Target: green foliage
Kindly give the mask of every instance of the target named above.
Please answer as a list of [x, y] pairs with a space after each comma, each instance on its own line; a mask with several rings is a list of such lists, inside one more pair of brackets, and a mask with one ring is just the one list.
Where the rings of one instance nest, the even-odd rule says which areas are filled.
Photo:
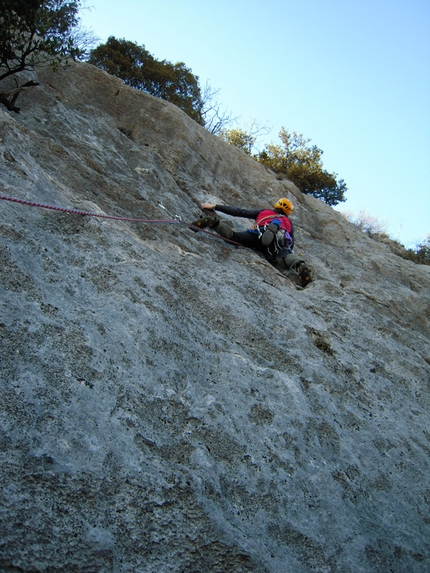
[[201, 125], [205, 125], [202, 116], [202, 108], [203, 104], [198, 79], [185, 64], [181, 62], [174, 64], [165, 60], [159, 61], [143, 47], [124, 39], [119, 40], [112, 36], [105, 43], [92, 50], [88, 62], [121, 79], [128, 85], [169, 101], [176, 105]]
[[272, 144], [266, 145], [264, 150], [256, 156], [257, 160], [277, 173], [283, 174], [297, 185], [302, 192], [321, 199], [329, 205], [333, 206], [345, 200], [346, 185], [343, 180], [337, 180], [337, 174], [331, 174], [324, 170], [321, 158], [323, 151], [316, 146], [309, 146], [310, 139], [305, 139], [302, 135], [295, 132], [290, 133], [283, 127], [279, 134], [282, 143], [277, 145]]
[[252, 153], [256, 140], [256, 134], [261, 128], [255, 133], [236, 128], [223, 131], [219, 136], [225, 141], [237, 147], [278, 174], [283, 174], [297, 185], [302, 192], [316, 197], [333, 206], [345, 200], [346, 185], [343, 180], [337, 180], [337, 174], [331, 174], [324, 170], [321, 158], [323, 151], [316, 146], [309, 146], [310, 139], [305, 139], [302, 135], [295, 132], [290, 133], [283, 127], [279, 134], [281, 144], [267, 144], [261, 152]]
[[417, 245], [414, 249], [407, 249], [405, 254], [401, 255], [406, 259], [410, 260], [418, 264], [430, 265], [430, 237], [429, 237], [421, 243]]
[[256, 120], [252, 120], [250, 126], [245, 129], [239, 128], [225, 129], [225, 127], [219, 131], [218, 136], [228, 143], [235, 146], [254, 158], [257, 158], [256, 153], [253, 153], [256, 146], [257, 141], [259, 137], [269, 135], [271, 128], [267, 123], [263, 125], [259, 124]]
[[[77, 15], [79, 10], [80, 0], [71, 1], [63, 0], [0, 0], [0, 81], [24, 71], [32, 70], [36, 64], [49, 64], [55, 67], [66, 61], [68, 57], [79, 57], [80, 51], [73, 39], [71, 33], [78, 23]], [[0, 102], [12, 111], [20, 111], [15, 105], [16, 99], [22, 88], [18, 88], [10, 92], [0, 92]], [[28, 82], [23, 86], [38, 85], [33, 82]]]
[[0, 80], [22, 71], [32, 69], [36, 63], [60, 63], [70, 56], [74, 57], [79, 55], [79, 50], [74, 44], [71, 35], [72, 29], [78, 25], [78, 15], [80, 0], [71, 1], [61, 0], [0, 0], [0, 21], [1, 25], [0, 48]]
[[231, 145], [233, 145], [243, 151], [248, 155], [252, 155], [252, 150], [255, 144], [256, 137], [249, 133], [241, 129], [235, 128], [236, 129], [225, 130], [220, 133], [219, 137]]
[[417, 260], [418, 264], [423, 264], [430, 265], [430, 237], [427, 238], [427, 239], [417, 246], [415, 252], [416, 252]]

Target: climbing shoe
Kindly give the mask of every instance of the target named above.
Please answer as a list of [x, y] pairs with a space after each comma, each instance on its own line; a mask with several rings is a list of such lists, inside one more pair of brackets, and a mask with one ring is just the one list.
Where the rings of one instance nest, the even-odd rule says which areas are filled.
[[201, 218], [200, 218], [192, 223], [190, 227], [192, 231], [197, 232], [198, 232], [199, 229], [203, 229], [207, 227], [212, 228], [217, 226], [219, 222], [219, 218], [212, 216], [206, 216]]
[[300, 278], [301, 286], [305, 287], [312, 281], [311, 272], [308, 266], [303, 261], [296, 266], [296, 270]]
[[268, 246], [272, 243], [275, 237], [278, 230], [278, 225], [274, 224], [276, 223], [272, 223], [268, 225], [266, 229], [263, 233], [261, 239], [263, 245], [267, 247]]

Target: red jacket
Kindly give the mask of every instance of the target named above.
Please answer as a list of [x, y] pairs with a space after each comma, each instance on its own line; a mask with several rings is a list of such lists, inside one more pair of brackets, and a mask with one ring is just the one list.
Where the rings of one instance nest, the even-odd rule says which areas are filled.
[[292, 226], [290, 221], [287, 216], [282, 215], [272, 210], [263, 210], [259, 212], [256, 218], [256, 223], [258, 227], [263, 226], [270, 223], [272, 220], [277, 219], [282, 223], [280, 228], [284, 230], [290, 234]]

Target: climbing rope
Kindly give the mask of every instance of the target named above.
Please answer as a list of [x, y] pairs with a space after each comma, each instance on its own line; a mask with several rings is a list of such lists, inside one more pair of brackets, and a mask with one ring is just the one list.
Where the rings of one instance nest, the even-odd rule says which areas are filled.
[[242, 246], [241, 244], [226, 238], [220, 236], [212, 232], [181, 220], [179, 219], [143, 219], [110, 215], [62, 207], [43, 204], [12, 197], [0, 196], [0, 200], [38, 208], [56, 211], [76, 215], [122, 221], [145, 224], [177, 224], [184, 225], [191, 229], [195, 229], [205, 233], [223, 241], [238, 246]]

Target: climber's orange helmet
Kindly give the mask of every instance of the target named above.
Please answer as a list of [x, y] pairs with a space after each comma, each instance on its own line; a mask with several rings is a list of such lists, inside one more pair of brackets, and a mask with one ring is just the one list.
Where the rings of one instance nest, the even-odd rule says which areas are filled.
[[290, 215], [294, 208], [293, 203], [289, 200], [285, 198], [281, 198], [275, 203], [274, 208], [274, 209], [278, 209], [282, 211], [286, 216]]

